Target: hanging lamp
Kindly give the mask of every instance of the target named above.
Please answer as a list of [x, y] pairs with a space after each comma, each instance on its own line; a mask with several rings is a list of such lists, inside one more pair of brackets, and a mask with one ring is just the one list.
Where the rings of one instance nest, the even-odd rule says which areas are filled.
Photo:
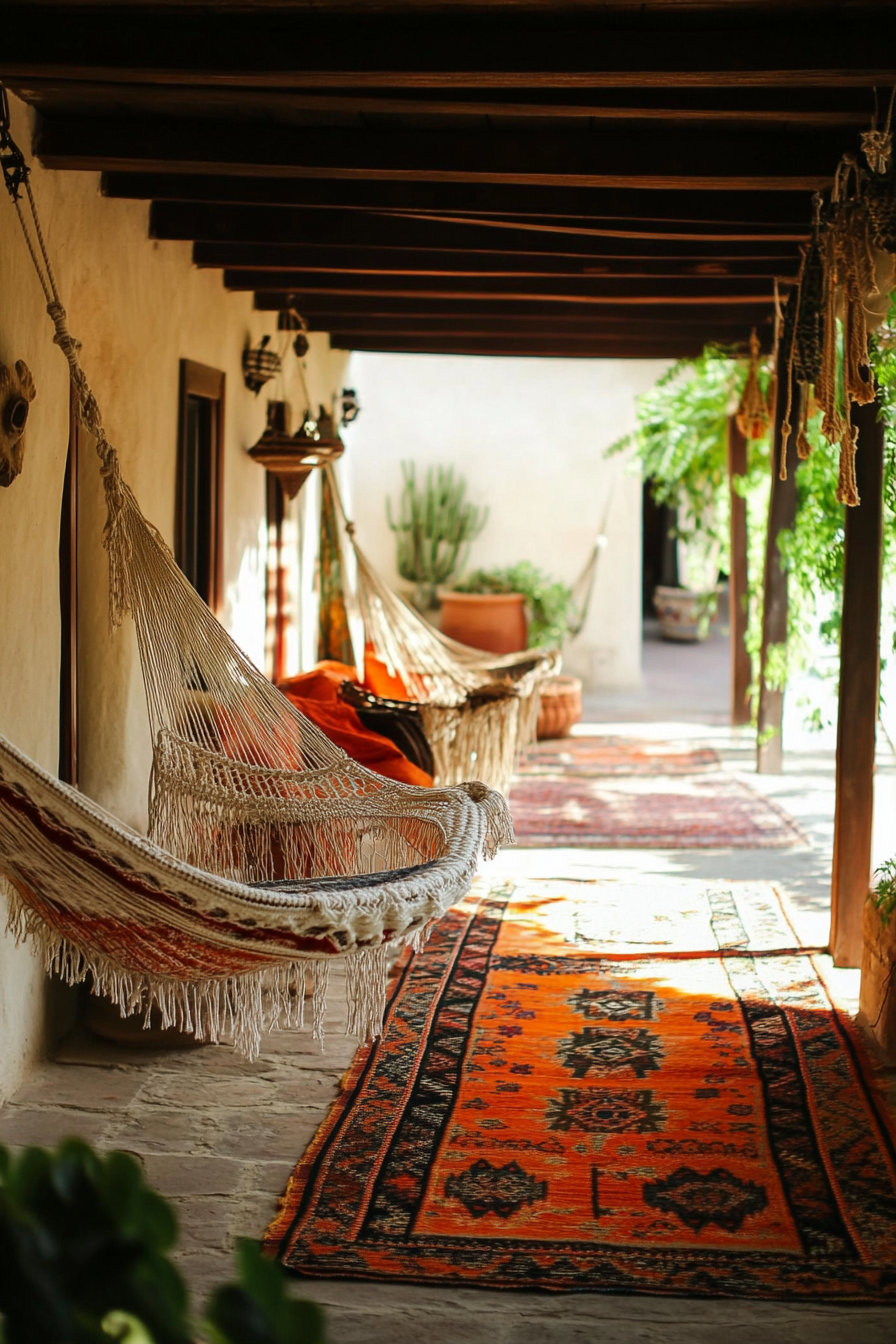
[[312, 471], [334, 461], [344, 453], [344, 445], [335, 428], [332, 417], [321, 405], [316, 419], [308, 409], [298, 432], [290, 434], [291, 408], [287, 401], [269, 402], [267, 427], [259, 440], [249, 451], [249, 455], [277, 478], [287, 498], [294, 499]]

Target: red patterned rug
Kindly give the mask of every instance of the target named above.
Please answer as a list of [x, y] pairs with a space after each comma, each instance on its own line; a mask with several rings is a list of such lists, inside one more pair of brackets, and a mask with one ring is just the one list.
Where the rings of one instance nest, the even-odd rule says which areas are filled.
[[[770, 899], [758, 913], [750, 890], [705, 890], [702, 907], [683, 912], [671, 938], [661, 922], [662, 902], [639, 912], [632, 897], [610, 903], [623, 923], [642, 915], [641, 942], [664, 944], [656, 953], [625, 953], [601, 934], [601, 895], [611, 883], [545, 900], [546, 883], [535, 896], [507, 885], [456, 907], [438, 924], [425, 951], [404, 961], [395, 980], [383, 1038], [359, 1052], [340, 1098], [299, 1165], [267, 1238], [269, 1248], [299, 1275], [490, 1287], [887, 1303], [896, 1301], [896, 1150], [849, 1026], [833, 1008], [810, 956], [793, 948], [792, 933]], [[689, 926], [703, 951], [674, 950]]]
[[518, 768], [521, 775], [546, 774], [579, 774], [599, 776], [676, 775], [690, 775], [720, 768], [721, 762], [717, 751], [707, 747], [690, 747], [686, 742], [645, 740], [637, 738], [609, 736], [575, 737], [537, 743], [527, 750]]
[[807, 843], [802, 830], [783, 810], [741, 781], [728, 776], [678, 778], [664, 786], [660, 780], [618, 779], [612, 783], [582, 775], [558, 776], [516, 777], [511, 787], [510, 801], [517, 845], [533, 847], [664, 848], [780, 848]]

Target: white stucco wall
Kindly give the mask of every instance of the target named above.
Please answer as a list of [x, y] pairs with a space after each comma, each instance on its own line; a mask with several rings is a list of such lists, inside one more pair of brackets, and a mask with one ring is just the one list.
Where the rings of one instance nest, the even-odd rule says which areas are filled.
[[583, 677], [586, 686], [636, 686], [641, 674], [641, 485], [621, 456], [606, 460], [604, 449], [634, 427], [635, 397], [652, 386], [666, 365], [662, 361], [541, 359], [352, 353], [345, 380], [357, 390], [363, 413], [345, 432], [359, 539], [375, 565], [395, 584], [395, 540], [387, 525], [384, 500], [390, 492], [395, 502], [401, 488], [400, 460], [409, 458], [420, 464], [453, 464], [465, 475], [470, 499], [491, 509], [487, 526], [473, 547], [470, 564], [492, 566], [528, 560], [570, 584], [582, 571], [610, 500], [606, 536], [588, 621], [582, 633], [565, 651], [566, 668]]
[[[288, 355], [286, 376], [254, 398], [243, 386], [240, 361], [244, 345], [275, 329], [275, 315], [254, 313], [250, 294], [226, 294], [219, 272], [192, 269], [190, 244], [150, 240], [147, 204], [102, 199], [97, 174], [42, 171], [36, 164], [32, 179], [71, 330], [83, 342], [82, 359], [127, 478], [146, 513], [170, 542], [174, 525], [179, 363], [182, 356], [226, 371], [226, 411], [224, 483], [224, 623], [259, 665], [264, 655], [265, 473], [244, 453], [263, 430], [267, 395], [290, 399], [296, 420], [305, 407], [295, 359]], [[0, 490], [0, 731], [50, 771], [57, 767], [60, 633], [58, 557], [60, 508], [68, 435], [68, 366], [53, 342], [51, 325], [13, 210], [5, 196], [0, 201], [0, 361], [26, 360], [38, 388], [29, 421], [24, 471], [9, 489]], [[79, 677], [81, 788], [132, 826], [144, 828], [150, 752], [143, 688], [132, 627], [109, 632], [101, 486], [92, 449], [87, 450], [81, 472]], [[48, 992], [44, 974], [30, 954], [0, 936], [0, 1099], [14, 1088], [41, 1049], [48, 1026]], [[316, 336], [306, 363], [310, 397], [326, 403], [341, 384], [345, 355], [329, 351], [327, 336]], [[30, 111], [12, 98], [13, 133], [31, 161]]]

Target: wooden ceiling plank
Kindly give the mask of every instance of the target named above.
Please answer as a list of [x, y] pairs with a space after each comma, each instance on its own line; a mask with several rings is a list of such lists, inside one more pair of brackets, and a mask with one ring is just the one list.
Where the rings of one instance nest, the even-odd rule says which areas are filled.
[[535, 254], [490, 254], [372, 249], [269, 247], [264, 245], [195, 243], [192, 262], [201, 269], [229, 267], [256, 272], [295, 271], [295, 285], [329, 277], [445, 278], [543, 279], [551, 276], [590, 277], [601, 275], [618, 279], [709, 277], [737, 277], [755, 279], [795, 274], [797, 259], [796, 249], [763, 258], [732, 257], [725, 260], [701, 260], [661, 257], [591, 259], [542, 256]]
[[217, 207], [205, 204], [154, 202], [150, 210], [150, 234], [159, 239], [228, 243], [311, 244], [406, 247], [411, 246], [442, 250], [519, 250], [577, 255], [602, 255], [609, 244], [622, 256], [630, 247], [641, 252], [671, 242], [679, 255], [712, 256], [717, 246], [727, 249], [749, 245], [751, 253], [765, 251], [782, 243], [796, 243], [806, 238], [809, 230], [759, 229], [742, 230], [737, 226], [682, 229], [676, 226], [639, 227], [639, 222], [615, 221], [617, 228], [586, 227], [528, 228], [509, 223], [493, 229], [488, 221], [456, 223], [421, 217], [337, 211], [296, 212], [262, 206]]
[[255, 291], [261, 283], [276, 289], [288, 288], [297, 294], [300, 307], [303, 297], [372, 296], [383, 298], [421, 297], [453, 302], [504, 299], [520, 302], [560, 302], [580, 304], [686, 304], [700, 303], [716, 305], [753, 303], [769, 305], [773, 298], [773, 280], [766, 275], [757, 279], [694, 276], [670, 279], [650, 277], [641, 280], [607, 277], [550, 277], [543, 279], [469, 277], [462, 282], [458, 278], [344, 275], [307, 277], [299, 273], [225, 269], [223, 276], [226, 289]]
[[[473, 313], [485, 316], [491, 315], [514, 320], [526, 311], [520, 301], [502, 295], [494, 298], [454, 299], [443, 296], [402, 295], [391, 297], [371, 294], [357, 295], [315, 295], [306, 293], [301, 296], [290, 290], [255, 290], [255, 307], [262, 311], [277, 311], [297, 306], [304, 316], [317, 315], [335, 320], [340, 314], [379, 313], [385, 315]], [[644, 323], [663, 321], [674, 324], [689, 317], [692, 321], [705, 320], [711, 324], [717, 321], [752, 323], [772, 320], [773, 305], [771, 299], [759, 299], [749, 295], [746, 302], [738, 302], [735, 296], [729, 295], [720, 303], [711, 303], [701, 298], [688, 303], [677, 298], [667, 303], [642, 301], [632, 303], [617, 299], [608, 300], [605, 304], [579, 303], [548, 299], [537, 302], [529, 301], [534, 315], [567, 314], [577, 311], [601, 313], [600, 320], [624, 319], [630, 321], [637, 315]]]
[[245, 178], [216, 175], [163, 174], [112, 172], [103, 174], [102, 191], [105, 196], [160, 201], [289, 207], [304, 209], [370, 209], [442, 214], [492, 215], [545, 221], [548, 217], [572, 223], [605, 220], [675, 221], [682, 224], [740, 226], [774, 224], [802, 228], [811, 214], [804, 192], [778, 192], [770, 194], [669, 192], [660, 197], [629, 189], [586, 189], [521, 187], [502, 185], [350, 181], [329, 179]]
[[69, 117], [41, 120], [34, 146], [39, 159], [48, 168], [99, 171], [135, 169], [240, 175], [407, 181], [503, 183], [522, 186], [637, 187], [642, 190], [813, 191], [828, 187], [842, 152], [857, 148], [853, 130], [791, 134], [726, 130], [712, 133], [671, 127], [642, 133], [543, 131], [528, 134], [503, 131], [358, 131], [265, 126], [215, 121]]
[[94, 81], [115, 78], [154, 83], [253, 87], [443, 89], [653, 87], [890, 85], [896, 82], [896, 17], [889, 6], [854, 7], [845, 21], [842, 5], [817, 5], [808, 20], [805, 12], [766, 7], [759, 24], [751, 13], [709, 9], [695, 15], [642, 9], [623, 17], [611, 7], [538, 15], [502, 7], [498, 11], [392, 15], [385, 24], [381, 13], [367, 10], [346, 16], [322, 6], [311, 12], [286, 7], [265, 13], [217, 7], [214, 26], [207, 22], [206, 11], [183, 8], [19, 4], [5, 5], [3, 72], [7, 79], [77, 77]]

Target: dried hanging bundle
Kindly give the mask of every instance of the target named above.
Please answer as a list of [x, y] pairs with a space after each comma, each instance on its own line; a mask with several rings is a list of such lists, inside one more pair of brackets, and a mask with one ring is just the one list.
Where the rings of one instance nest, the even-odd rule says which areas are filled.
[[747, 377], [736, 414], [736, 424], [746, 439], [758, 439], [763, 437], [767, 430], [769, 422], [769, 412], [759, 384], [758, 374], [760, 345], [755, 328], [751, 331], [750, 344], [750, 363]]

